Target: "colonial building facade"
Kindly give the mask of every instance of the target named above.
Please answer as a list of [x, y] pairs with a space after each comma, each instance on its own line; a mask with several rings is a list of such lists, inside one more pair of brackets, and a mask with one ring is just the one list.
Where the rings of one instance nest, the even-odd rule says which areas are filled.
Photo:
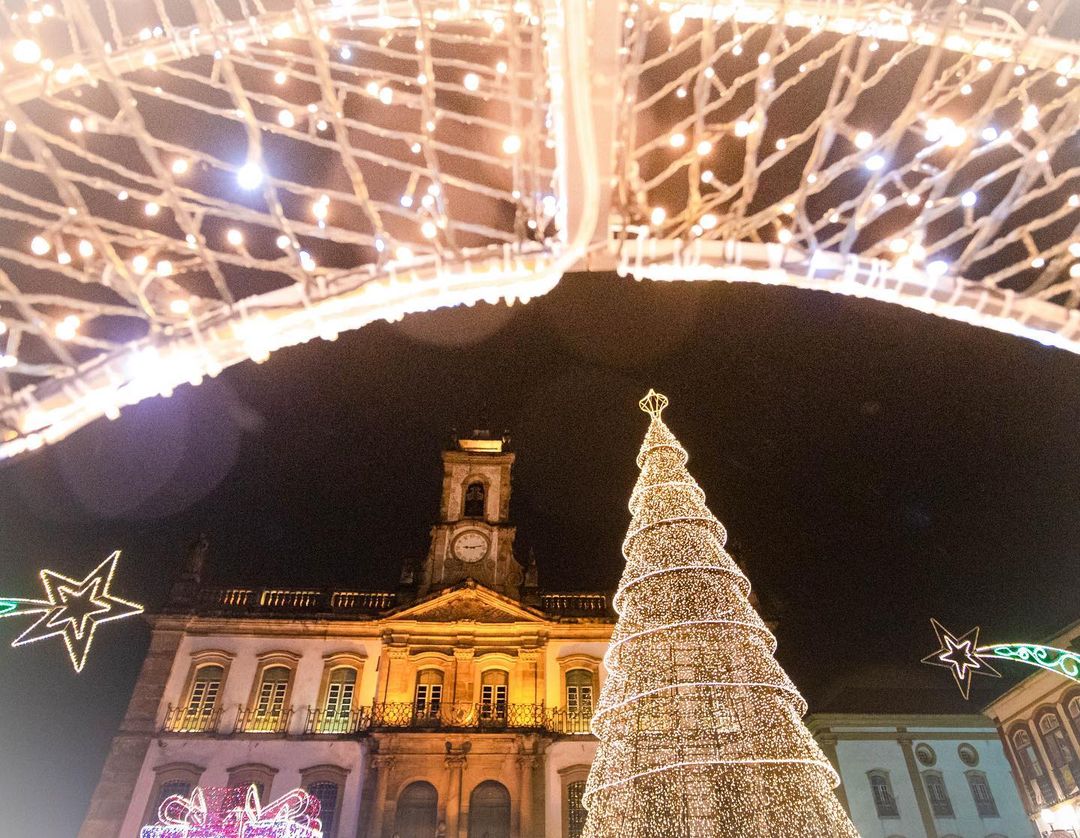
[[[1080, 690], [1080, 685], [1051, 672], [1040, 670], [1015, 686], [989, 705], [985, 712], [996, 721], [1010, 759], [1019, 778], [1025, 804], [1041, 835], [1056, 838], [1080, 838]], [[1076, 622], [1049, 641], [1047, 645], [1074, 650], [1080, 649], [1080, 622]]]
[[441, 505], [426, 560], [404, 570], [399, 591], [206, 588], [202, 583], [207, 550], [204, 543], [193, 548], [168, 608], [153, 616], [150, 650], [80, 833], [81, 838], [134, 838], [167, 795], [189, 792], [194, 786], [257, 785], [265, 801], [300, 786], [320, 798], [326, 838], [495, 838], [578, 835], [583, 824], [582, 791], [595, 748], [588, 724], [603, 678], [601, 661], [614, 623], [603, 594], [541, 593], [534, 564], [523, 567], [514, 554], [515, 529], [508, 520], [513, 456], [500, 437], [476, 431], [445, 452]]
[[900, 715], [839, 713], [811, 715], [806, 722], [842, 777], [838, 794], [863, 838], [1033, 838], [1035, 833], [1020, 801], [1014, 777], [993, 723], [982, 715]]

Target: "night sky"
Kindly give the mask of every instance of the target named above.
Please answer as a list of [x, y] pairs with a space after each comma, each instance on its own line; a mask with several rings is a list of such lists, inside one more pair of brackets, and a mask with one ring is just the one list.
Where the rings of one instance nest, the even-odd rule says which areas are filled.
[[[80, 577], [116, 547], [124, 551], [114, 591], [152, 606], [162, 602], [187, 544], [202, 531], [211, 538], [211, 582], [376, 588], [395, 586], [403, 559], [424, 556], [440, 490], [440, 451], [453, 429], [470, 430], [484, 414], [496, 430], [509, 429], [517, 456], [511, 514], [518, 526], [518, 556], [533, 548], [545, 590], [614, 590], [622, 565], [619, 547], [630, 518], [625, 505], [637, 474], [634, 460], [648, 421], [635, 404], [651, 385], [672, 398], [665, 419], [690, 453], [690, 465], [771, 617], [778, 620], [779, 659], [816, 709], [857, 708], [865, 686], [896, 697], [892, 710], [922, 709], [914, 692], [952, 697], [950, 674], [917, 663], [935, 647], [929, 616], [960, 632], [980, 623], [986, 638], [1039, 640], [1080, 616], [1074, 589], [1080, 538], [1080, 358], [1039, 345], [869, 301], [781, 288], [716, 284], [640, 284], [607, 275], [577, 276], [528, 306], [457, 308], [277, 352], [261, 367], [247, 362], [202, 385], [128, 409], [117, 422], [97, 422], [57, 446], [0, 470], [0, 595], [38, 597], [40, 566]], [[70, 838], [77, 830], [146, 649], [147, 627], [136, 620], [101, 627], [83, 675], [75, 676], [59, 640], [8, 649], [25, 620], [0, 621], [0, 813], [0, 835]], [[974, 712], [1006, 683], [993, 681], [967, 709]]]

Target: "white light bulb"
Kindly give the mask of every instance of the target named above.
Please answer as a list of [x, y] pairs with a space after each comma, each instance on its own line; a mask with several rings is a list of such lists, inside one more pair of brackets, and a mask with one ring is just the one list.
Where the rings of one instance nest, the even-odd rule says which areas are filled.
[[171, 170], [174, 175], [182, 175], [188, 172], [190, 167], [189, 161], [185, 158], [176, 158], [171, 165]]
[[865, 163], [865, 167], [870, 171], [878, 171], [885, 167], [886, 162], [884, 157], [878, 153], [870, 156]]
[[92, 243], [86, 239], [81, 239], [78, 245], [78, 253], [84, 259], [89, 258], [93, 255], [94, 251]]
[[961, 204], [965, 207], [969, 208], [974, 206], [977, 201], [977, 195], [972, 191], [966, 191], [961, 197]]
[[463, 85], [465, 89], [471, 92], [474, 92], [478, 90], [480, 85], [480, 77], [475, 72], [468, 72], [463, 78]]
[[698, 143], [696, 150], [699, 156], [707, 156], [712, 150], [712, 145], [708, 140], [703, 140]]
[[41, 60], [42, 54], [41, 48], [35, 41], [28, 39], [22, 39], [16, 42], [12, 50], [12, 54], [15, 61], [25, 64], [36, 64]]
[[901, 254], [907, 251], [909, 244], [906, 239], [900, 238], [894, 238], [890, 243], [889, 247], [891, 251], [896, 254]]
[[58, 263], [62, 265], [66, 265], [71, 263], [72, 259], [71, 255], [66, 251], [62, 250], [57, 253], [57, 259]]
[[1032, 259], [1030, 264], [1032, 268], [1039, 269], [1045, 266], [1045, 259], [1041, 257], [1037, 257]]
[[284, 70], [280, 70], [275, 73], [274, 78], [275, 83], [279, 85], [284, 85], [287, 80], [287, 74]]
[[711, 213], [707, 213], [700, 217], [699, 223], [702, 229], [709, 230], [716, 228], [718, 221], [717, 216]]
[[136, 274], [141, 275], [145, 273], [149, 266], [149, 261], [148, 257], [142, 254], [137, 254], [132, 260], [132, 268]]
[[1080, 242], [1074, 242], [1069, 245], [1068, 250], [1070, 255], [1075, 258], [1080, 258]]
[[942, 260], [935, 260], [926, 265], [926, 270], [929, 275], [935, 278], [939, 278], [945, 275], [948, 271], [949, 267], [948, 263]]
[[688, 92], [685, 87], [680, 86], [676, 90], [676, 96], [681, 99], [686, 98]]
[[182, 298], [172, 299], [170, 306], [170, 310], [173, 314], [180, 315], [184, 315], [190, 312], [191, 306], [188, 300]]
[[508, 66], [506, 62], [500, 60], [496, 65], [496, 69], [497, 73], [501, 75], [505, 75], [508, 70]]
[[239, 186], [246, 190], [256, 189], [262, 182], [265, 175], [262, 170], [254, 161], [249, 161], [239, 168], [237, 175], [237, 181]]
[[665, 208], [657, 206], [653, 208], [650, 214], [650, 220], [653, 225], [659, 226], [666, 220], [667, 214]]
[[68, 315], [55, 326], [54, 332], [57, 338], [65, 341], [72, 340], [76, 335], [81, 324], [80, 318], [75, 315]]
[[512, 155], [517, 153], [521, 148], [521, 139], [516, 135], [511, 134], [505, 137], [502, 143], [502, 149], [504, 153]]
[[292, 111], [288, 109], [280, 109], [278, 116], [278, 121], [280, 125], [286, 128], [293, 128], [296, 123], [295, 117]]
[[421, 227], [421, 232], [424, 237], [428, 239], [434, 239], [438, 233], [438, 227], [430, 220], [424, 222]]
[[684, 134], [680, 132], [677, 132], [672, 134], [669, 140], [671, 147], [676, 148], [680, 148], [684, 146], [686, 142], [686, 138]]
[[706, 184], [710, 184], [713, 182], [715, 175], [711, 170], [705, 169], [701, 174], [701, 181]]
[[999, 135], [996, 129], [992, 126], [988, 126], [982, 130], [981, 135], [982, 139], [987, 142], [991, 142], [997, 139]]
[[82, 133], [84, 126], [83, 121], [78, 117], [72, 117], [69, 123], [69, 128], [72, 133]]
[[243, 243], [243, 235], [239, 229], [235, 228], [230, 228], [226, 234], [226, 240], [231, 246], [238, 247]]
[[382, 104], [389, 105], [393, 102], [393, 89], [388, 86], [382, 88], [379, 92], [379, 99]]
[[778, 241], [782, 244], [789, 244], [793, 237], [793, 235], [790, 230], [785, 228], [778, 231], [777, 235]]
[[41, 256], [47, 254], [51, 248], [50, 242], [43, 236], [37, 235], [31, 240], [30, 247], [32, 253]]
[[276, 237], [275, 243], [278, 248], [283, 250], [288, 248], [290, 244], [290, 240], [288, 236], [284, 234], [281, 234]]
[[734, 131], [736, 136], [742, 138], [746, 137], [754, 131], [755, 125], [752, 121], [741, 119], [736, 121]]
[[158, 276], [163, 277], [171, 276], [173, 272], [173, 265], [171, 261], [163, 259], [158, 261], [156, 265], [155, 270]]
[[864, 130], [856, 133], [854, 140], [854, 143], [857, 148], [861, 150], [865, 150], [869, 148], [873, 145], [874, 141], [873, 135], [869, 132]]
[[161, 207], [157, 202], [151, 201], [144, 204], [144, 212], [147, 217], [157, 217], [160, 213]]
[[413, 260], [414, 254], [410, 248], [402, 245], [397, 247], [394, 253], [396, 261], [403, 262], [409, 262]]

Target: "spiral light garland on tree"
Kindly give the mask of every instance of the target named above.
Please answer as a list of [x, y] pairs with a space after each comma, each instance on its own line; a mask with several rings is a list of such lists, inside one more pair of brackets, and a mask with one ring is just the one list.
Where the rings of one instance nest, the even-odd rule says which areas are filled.
[[619, 616], [604, 663], [608, 673], [591, 726], [600, 741], [583, 800], [589, 810], [584, 835], [592, 838], [858, 838], [833, 792], [838, 776], [801, 721], [806, 703], [774, 658], [775, 639], [748, 600], [750, 583], [724, 548], [727, 533], [707, 507], [703, 492], [685, 468], [687, 454], [660, 417], [668, 399], [651, 391], [640, 404], [653, 417], [637, 460], [641, 473], [629, 501], [633, 518], [623, 549], [627, 564], [613, 602]]

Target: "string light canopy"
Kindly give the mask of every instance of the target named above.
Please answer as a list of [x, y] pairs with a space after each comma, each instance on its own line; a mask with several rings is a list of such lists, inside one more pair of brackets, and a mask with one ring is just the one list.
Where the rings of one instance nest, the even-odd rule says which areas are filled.
[[[586, 36], [583, 22], [571, 37], [560, 34], [571, 15], [550, 16], [537, 0], [410, 0], [373, 3], [266, 0], [252, 4], [194, 0], [133, 5], [111, 0], [7, 3], [0, 25], [0, 214], [6, 234], [0, 245], [0, 458], [15, 456], [59, 439], [99, 416], [115, 417], [124, 406], [199, 380], [243, 359], [263, 360], [281, 347], [443, 305], [523, 301], [549, 290], [584, 249], [567, 235], [565, 113], [584, 107], [566, 99], [563, 51]], [[593, 172], [574, 179], [595, 205]]]
[[972, 675], [987, 675], [993, 677], [1001, 676], [988, 661], [994, 659], [1016, 662], [1047, 670], [1067, 679], [1080, 682], [1080, 655], [1073, 651], [1031, 643], [998, 643], [979, 646], [978, 639], [980, 629], [976, 627], [960, 636], [955, 635], [932, 618], [931, 622], [939, 643], [939, 649], [924, 658], [923, 663], [950, 669], [956, 683], [965, 699], [969, 698]]
[[1080, 32], [1065, 0], [963, 0], [865, 7], [820, 0], [703, 3], [663, 0], [262, 0], [252, 5], [198, 0], [121, 7], [118, 0], [27, 0], [6, 5], [0, 23], [0, 215], [8, 234], [0, 245], [0, 460], [55, 442], [91, 420], [287, 346], [415, 311], [463, 303], [525, 300], [548, 291], [569, 268], [613, 269], [638, 278], [761, 282], [873, 297], [1080, 352]]
[[1080, 28], [1066, 1], [928, 3], [859, 5], [757, 0], [750, 3], [631, 2], [625, 24], [625, 52], [616, 172], [622, 228], [614, 230], [619, 270], [639, 278], [743, 280], [813, 288], [881, 299], [1080, 351], [1080, 106]]
[[727, 532], [706, 505], [703, 492], [686, 469], [687, 454], [661, 418], [669, 399], [651, 390], [639, 404], [652, 418], [637, 460], [641, 472], [628, 504], [633, 516], [623, 547], [627, 565], [612, 603], [619, 615], [604, 662], [608, 673], [591, 726], [599, 742], [583, 797], [588, 813], [583, 835], [587, 838], [760, 838], [764, 836], [791, 838], [857, 838], [857, 833], [833, 793], [839, 778], [801, 720], [807, 704], [774, 658], [776, 640], [748, 600], [750, 583], [724, 547]]

